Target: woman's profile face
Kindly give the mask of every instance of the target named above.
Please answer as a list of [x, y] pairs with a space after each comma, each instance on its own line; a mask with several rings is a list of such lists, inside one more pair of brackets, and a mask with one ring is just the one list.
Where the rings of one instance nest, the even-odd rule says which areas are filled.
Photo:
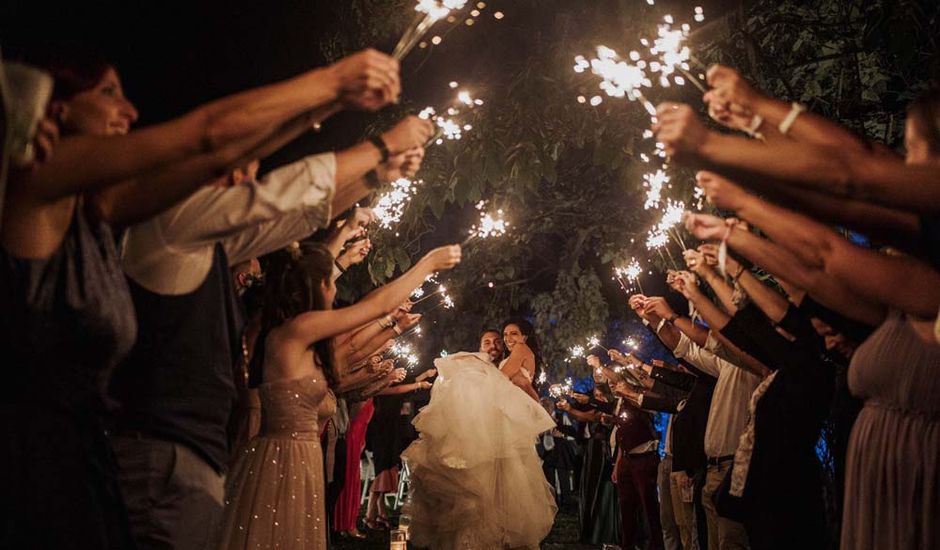
[[508, 324], [503, 331], [503, 340], [508, 350], [511, 351], [517, 343], [526, 341], [527, 337], [522, 332], [518, 326], [514, 324]]
[[128, 133], [131, 125], [138, 117], [138, 112], [131, 102], [125, 98], [118, 74], [113, 68], [109, 68], [95, 87], [75, 95], [65, 102], [66, 110], [64, 121], [65, 128], [72, 132], [90, 135], [103, 136], [123, 135]]

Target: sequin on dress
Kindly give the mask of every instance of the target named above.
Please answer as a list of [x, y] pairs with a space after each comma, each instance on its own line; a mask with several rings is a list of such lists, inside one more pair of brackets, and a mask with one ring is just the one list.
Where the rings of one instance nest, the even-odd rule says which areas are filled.
[[259, 387], [262, 409], [262, 431], [247, 445], [230, 473], [226, 487], [227, 500], [220, 548], [227, 550], [269, 548], [312, 549], [319, 550], [327, 548], [323, 469], [323, 458], [319, 438], [318, 412], [328, 417], [330, 406], [325, 402], [329, 392], [326, 380], [320, 375], [265, 383]]

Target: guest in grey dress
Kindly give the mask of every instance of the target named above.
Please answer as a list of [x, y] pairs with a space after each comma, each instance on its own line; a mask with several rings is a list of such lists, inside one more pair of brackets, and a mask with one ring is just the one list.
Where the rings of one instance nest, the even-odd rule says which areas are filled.
[[853, 394], [865, 400], [865, 406], [855, 423], [849, 445], [841, 550], [940, 549], [940, 404], [940, 345], [916, 333], [909, 318], [893, 312], [885, 321], [857, 350], [849, 371], [849, 385]]

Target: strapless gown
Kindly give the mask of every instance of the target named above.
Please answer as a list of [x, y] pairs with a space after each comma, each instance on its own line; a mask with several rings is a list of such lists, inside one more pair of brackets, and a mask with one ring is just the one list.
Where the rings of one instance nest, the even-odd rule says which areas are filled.
[[227, 550], [267, 548], [280, 548], [326, 550], [327, 546], [323, 458], [319, 438], [318, 411], [329, 404], [327, 381], [321, 375], [264, 383], [259, 388], [262, 410], [262, 431], [247, 445], [236, 461], [228, 478], [226, 491], [227, 499], [220, 548]]
[[410, 500], [405, 509], [411, 514], [410, 538], [416, 546], [437, 550], [519, 548], [537, 547], [550, 531], [557, 511], [552, 491], [544, 476], [535, 447], [537, 436], [556, 425], [541, 406], [506, 378], [483, 354], [459, 353], [434, 361], [439, 375], [432, 389], [430, 403], [422, 409], [413, 422], [420, 436], [402, 455], [412, 471]]

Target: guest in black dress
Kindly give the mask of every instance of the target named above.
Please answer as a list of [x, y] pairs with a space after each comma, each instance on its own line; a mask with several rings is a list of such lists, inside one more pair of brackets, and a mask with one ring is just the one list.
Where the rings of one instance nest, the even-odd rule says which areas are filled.
[[575, 394], [576, 402], [574, 406], [563, 399], [557, 404], [558, 408], [568, 413], [583, 423], [587, 438], [585, 443], [579, 487], [579, 540], [586, 544], [619, 544], [621, 537], [620, 512], [616, 488], [611, 480], [613, 465], [610, 441], [612, 426], [606, 426], [600, 422], [600, 414], [612, 414], [614, 410], [613, 397], [606, 383], [600, 383], [596, 385], [592, 396]]
[[3, 503], [0, 515], [0, 548], [76, 548], [117, 549], [132, 548], [125, 510], [117, 483], [117, 470], [105, 432], [103, 389], [112, 368], [129, 351], [136, 334], [136, 324], [128, 289], [117, 260], [113, 237], [107, 224], [96, 222], [80, 198], [75, 204], [71, 222], [58, 249], [45, 259], [19, 258], [4, 247], [0, 252], [0, 351], [10, 367], [4, 387], [0, 416], [3, 426], [0, 492]]

